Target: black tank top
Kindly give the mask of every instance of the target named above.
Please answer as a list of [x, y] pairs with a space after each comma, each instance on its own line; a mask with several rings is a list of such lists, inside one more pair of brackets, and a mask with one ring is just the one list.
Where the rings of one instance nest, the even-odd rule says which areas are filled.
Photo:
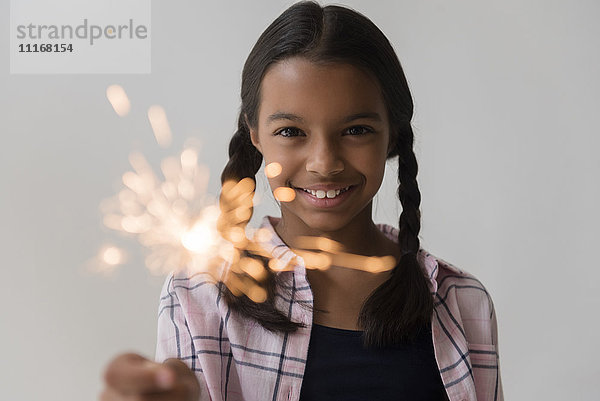
[[435, 358], [430, 325], [422, 328], [414, 342], [380, 349], [366, 349], [362, 343], [364, 332], [334, 328], [313, 323], [310, 340], [306, 366], [299, 401], [355, 401], [399, 400], [414, 401], [441, 401], [448, 400]]

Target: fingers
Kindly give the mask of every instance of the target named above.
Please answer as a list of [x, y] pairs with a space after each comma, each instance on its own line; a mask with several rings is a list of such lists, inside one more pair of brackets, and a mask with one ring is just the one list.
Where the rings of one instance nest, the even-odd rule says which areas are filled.
[[99, 401], [196, 401], [199, 397], [200, 392], [198, 380], [195, 375], [185, 363], [175, 358], [170, 359], [161, 364], [149, 360], [137, 354], [129, 353], [119, 355], [110, 362], [105, 372], [104, 377], [107, 386], [100, 395]]
[[182, 361], [176, 358], [170, 358], [163, 363], [163, 367], [168, 369], [173, 372], [176, 379], [168, 393], [151, 394], [147, 401], [170, 401], [174, 400], [189, 401], [197, 401], [200, 394], [200, 388], [198, 380], [194, 372]]
[[99, 401], [197, 401], [199, 397], [199, 393], [195, 395], [191, 394], [187, 387], [180, 385], [166, 392], [154, 393], [138, 394], [124, 395], [111, 388], [106, 388], [100, 396]]
[[180, 378], [191, 377], [195, 377], [194, 373], [190, 369], [184, 362], [176, 358], [169, 358], [162, 364], [175, 372], [176, 376]]
[[114, 388], [110, 387], [106, 387], [102, 392], [99, 397], [98, 401], [127, 401], [131, 400], [132, 397], [127, 395], [122, 394], [116, 391]]
[[[137, 394], [163, 391], [172, 387], [175, 381], [175, 372], [167, 367], [149, 360], [139, 355], [130, 353], [120, 355], [110, 362], [105, 372], [104, 377], [106, 384], [116, 393], [127, 395], [128, 394]], [[119, 399], [117, 398], [107, 398], [110, 399]]]

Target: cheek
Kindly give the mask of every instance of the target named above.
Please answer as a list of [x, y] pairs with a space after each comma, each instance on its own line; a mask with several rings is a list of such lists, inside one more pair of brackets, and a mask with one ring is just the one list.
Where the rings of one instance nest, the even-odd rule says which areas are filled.
[[370, 150], [358, 153], [352, 156], [351, 160], [353, 160], [352, 164], [360, 171], [367, 176], [372, 178], [383, 177], [386, 163], [386, 148], [378, 147]]
[[282, 176], [284, 175], [280, 175], [280, 176], [268, 179], [269, 185], [272, 193], [274, 191], [279, 187], [283, 187], [286, 186], [286, 179]]
[[265, 167], [271, 163], [278, 163], [282, 171], [276, 176], [267, 178], [272, 191], [278, 187], [287, 186], [288, 181], [293, 179], [294, 175], [297, 175], [303, 165], [301, 161], [292, 154], [289, 154], [285, 152], [278, 152], [265, 157]]

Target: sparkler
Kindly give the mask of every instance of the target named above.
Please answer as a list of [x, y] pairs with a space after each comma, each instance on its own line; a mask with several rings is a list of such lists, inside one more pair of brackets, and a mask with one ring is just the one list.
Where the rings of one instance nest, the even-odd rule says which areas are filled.
[[[132, 152], [128, 157], [133, 170], [123, 174], [122, 181], [125, 187], [117, 195], [102, 202], [103, 222], [107, 227], [136, 237], [150, 252], [145, 259], [146, 266], [156, 275], [184, 269], [191, 273], [203, 272], [224, 283], [236, 295], [244, 294], [255, 302], [264, 302], [268, 294], [261, 284], [267, 276], [267, 269], [277, 272], [293, 269], [294, 258], [288, 264], [268, 254], [260, 244], [269, 240], [272, 233], [265, 229], [254, 229], [247, 227], [254, 204], [255, 182], [250, 178], [224, 182], [218, 202], [206, 192], [209, 174], [208, 167], [198, 164], [198, 150], [188, 146], [176, 157], [165, 158], [159, 165], [164, 179], [158, 177], [144, 156], [138, 152]], [[392, 269], [395, 264], [394, 256], [370, 257], [345, 252], [342, 244], [323, 237], [299, 237], [296, 242], [300, 248], [292, 249], [308, 269], [327, 269], [334, 265], [376, 273]], [[168, 147], [172, 137], [164, 109], [153, 105], [147, 112], [158, 145]], [[107, 90], [107, 96], [116, 113], [122, 116], [128, 113], [130, 106], [126, 93], [120, 86], [112, 85]], [[106, 246], [99, 253], [99, 258], [106, 267], [114, 268], [125, 260], [125, 253], [115, 246]], [[280, 186], [273, 191], [274, 198], [281, 202], [292, 202], [295, 198], [295, 190]], [[265, 166], [264, 173], [269, 179], [282, 173], [281, 164], [274, 162]], [[262, 256], [268, 261], [266, 266], [252, 254]]]

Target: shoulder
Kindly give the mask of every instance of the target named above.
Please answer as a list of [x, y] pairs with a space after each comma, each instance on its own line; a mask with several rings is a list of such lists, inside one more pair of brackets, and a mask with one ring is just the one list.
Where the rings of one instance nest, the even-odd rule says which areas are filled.
[[183, 270], [178, 272], [171, 272], [166, 278], [161, 289], [160, 302], [163, 308], [168, 305], [180, 305], [183, 311], [187, 314], [191, 314], [213, 312], [217, 312], [221, 303], [220, 284], [209, 274], [200, 272], [196, 273], [190, 273]]
[[436, 283], [437, 290], [434, 295], [434, 304], [436, 312], [441, 319], [447, 319], [464, 330], [464, 334], [469, 342], [488, 344], [495, 343], [494, 333], [496, 322], [494, 304], [490, 293], [482, 281], [472, 273], [456, 266], [438, 257], [430, 255], [435, 261], [437, 271], [434, 278]]
[[449, 284], [446, 283], [459, 284], [469, 284], [484, 290], [485, 288], [484, 284], [474, 274], [462, 267], [459, 267], [439, 257], [434, 256], [438, 264], [439, 272], [437, 276], [437, 283], [441, 287]]

